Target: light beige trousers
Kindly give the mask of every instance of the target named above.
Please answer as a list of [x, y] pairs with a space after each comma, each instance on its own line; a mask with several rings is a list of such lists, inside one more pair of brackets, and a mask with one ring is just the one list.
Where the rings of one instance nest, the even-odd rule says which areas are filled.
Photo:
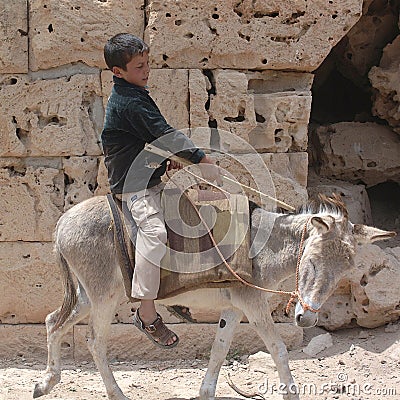
[[132, 297], [139, 299], [144, 299], [148, 300], [157, 298], [160, 281], [160, 263], [165, 254], [166, 250], [167, 234], [164, 219], [163, 211], [161, 207], [161, 192], [165, 184], [161, 183], [158, 185], [138, 192], [130, 193], [124, 193], [123, 197], [138, 227], [137, 236], [135, 246], [136, 250], [135, 257], [135, 269], [132, 284]]

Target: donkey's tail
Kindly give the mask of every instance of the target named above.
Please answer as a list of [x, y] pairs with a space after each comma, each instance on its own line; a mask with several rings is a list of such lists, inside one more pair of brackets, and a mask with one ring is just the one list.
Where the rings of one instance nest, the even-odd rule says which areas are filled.
[[64, 290], [64, 297], [62, 305], [58, 311], [57, 319], [54, 325], [51, 330], [53, 332], [61, 326], [67, 320], [75, 306], [77, 302], [77, 298], [75, 286], [70, 269], [67, 262], [63, 256], [60, 251], [56, 245], [56, 254], [57, 262], [60, 266], [62, 283]]

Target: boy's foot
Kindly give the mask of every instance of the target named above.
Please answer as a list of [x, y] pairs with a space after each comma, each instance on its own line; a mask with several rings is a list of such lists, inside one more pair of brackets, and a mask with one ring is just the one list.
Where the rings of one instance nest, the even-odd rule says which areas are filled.
[[177, 335], [172, 331], [166, 327], [162, 320], [161, 316], [157, 312], [157, 317], [155, 321], [150, 324], [145, 324], [142, 320], [139, 315], [139, 309], [137, 309], [133, 317], [133, 324], [144, 333], [157, 345], [163, 348], [173, 348], [179, 343], [179, 339]]

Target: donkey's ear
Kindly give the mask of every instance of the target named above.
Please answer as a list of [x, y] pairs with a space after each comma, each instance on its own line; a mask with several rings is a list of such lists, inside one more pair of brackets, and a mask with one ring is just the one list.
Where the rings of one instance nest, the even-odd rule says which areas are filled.
[[330, 227], [327, 220], [325, 220], [321, 217], [312, 217], [310, 221], [313, 226], [317, 229], [318, 233], [322, 234], [328, 232], [330, 228]]
[[371, 243], [376, 241], [388, 239], [392, 237], [396, 236], [396, 232], [383, 230], [365, 225], [359, 224], [355, 224], [353, 228], [353, 233], [354, 237], [359, 244], [364, 244]]

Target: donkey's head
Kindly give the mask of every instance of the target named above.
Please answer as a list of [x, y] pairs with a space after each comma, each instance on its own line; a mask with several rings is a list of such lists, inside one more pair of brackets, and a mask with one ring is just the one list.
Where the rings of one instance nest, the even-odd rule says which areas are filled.
[[335, 289], [340, 281], [349, 270], [355, 266], [354, 258], [356, 250], [358, 244], [371, 243], [375, 241], [387, 239], [397, 234], [364, 225], [353, 224], [349, 221], [346, 208], [338, 196], [331, 198], [321, 196], [322, 203], [318, 213], [310, 216], [306, 223], [308, 235], [304, 243], [304, 249], [298, 271], [298, 283], [299, 301], [296, 306], [295, 313], [296, 324], [303, 327], [315, 326], [318, 318], [318, 311]]

